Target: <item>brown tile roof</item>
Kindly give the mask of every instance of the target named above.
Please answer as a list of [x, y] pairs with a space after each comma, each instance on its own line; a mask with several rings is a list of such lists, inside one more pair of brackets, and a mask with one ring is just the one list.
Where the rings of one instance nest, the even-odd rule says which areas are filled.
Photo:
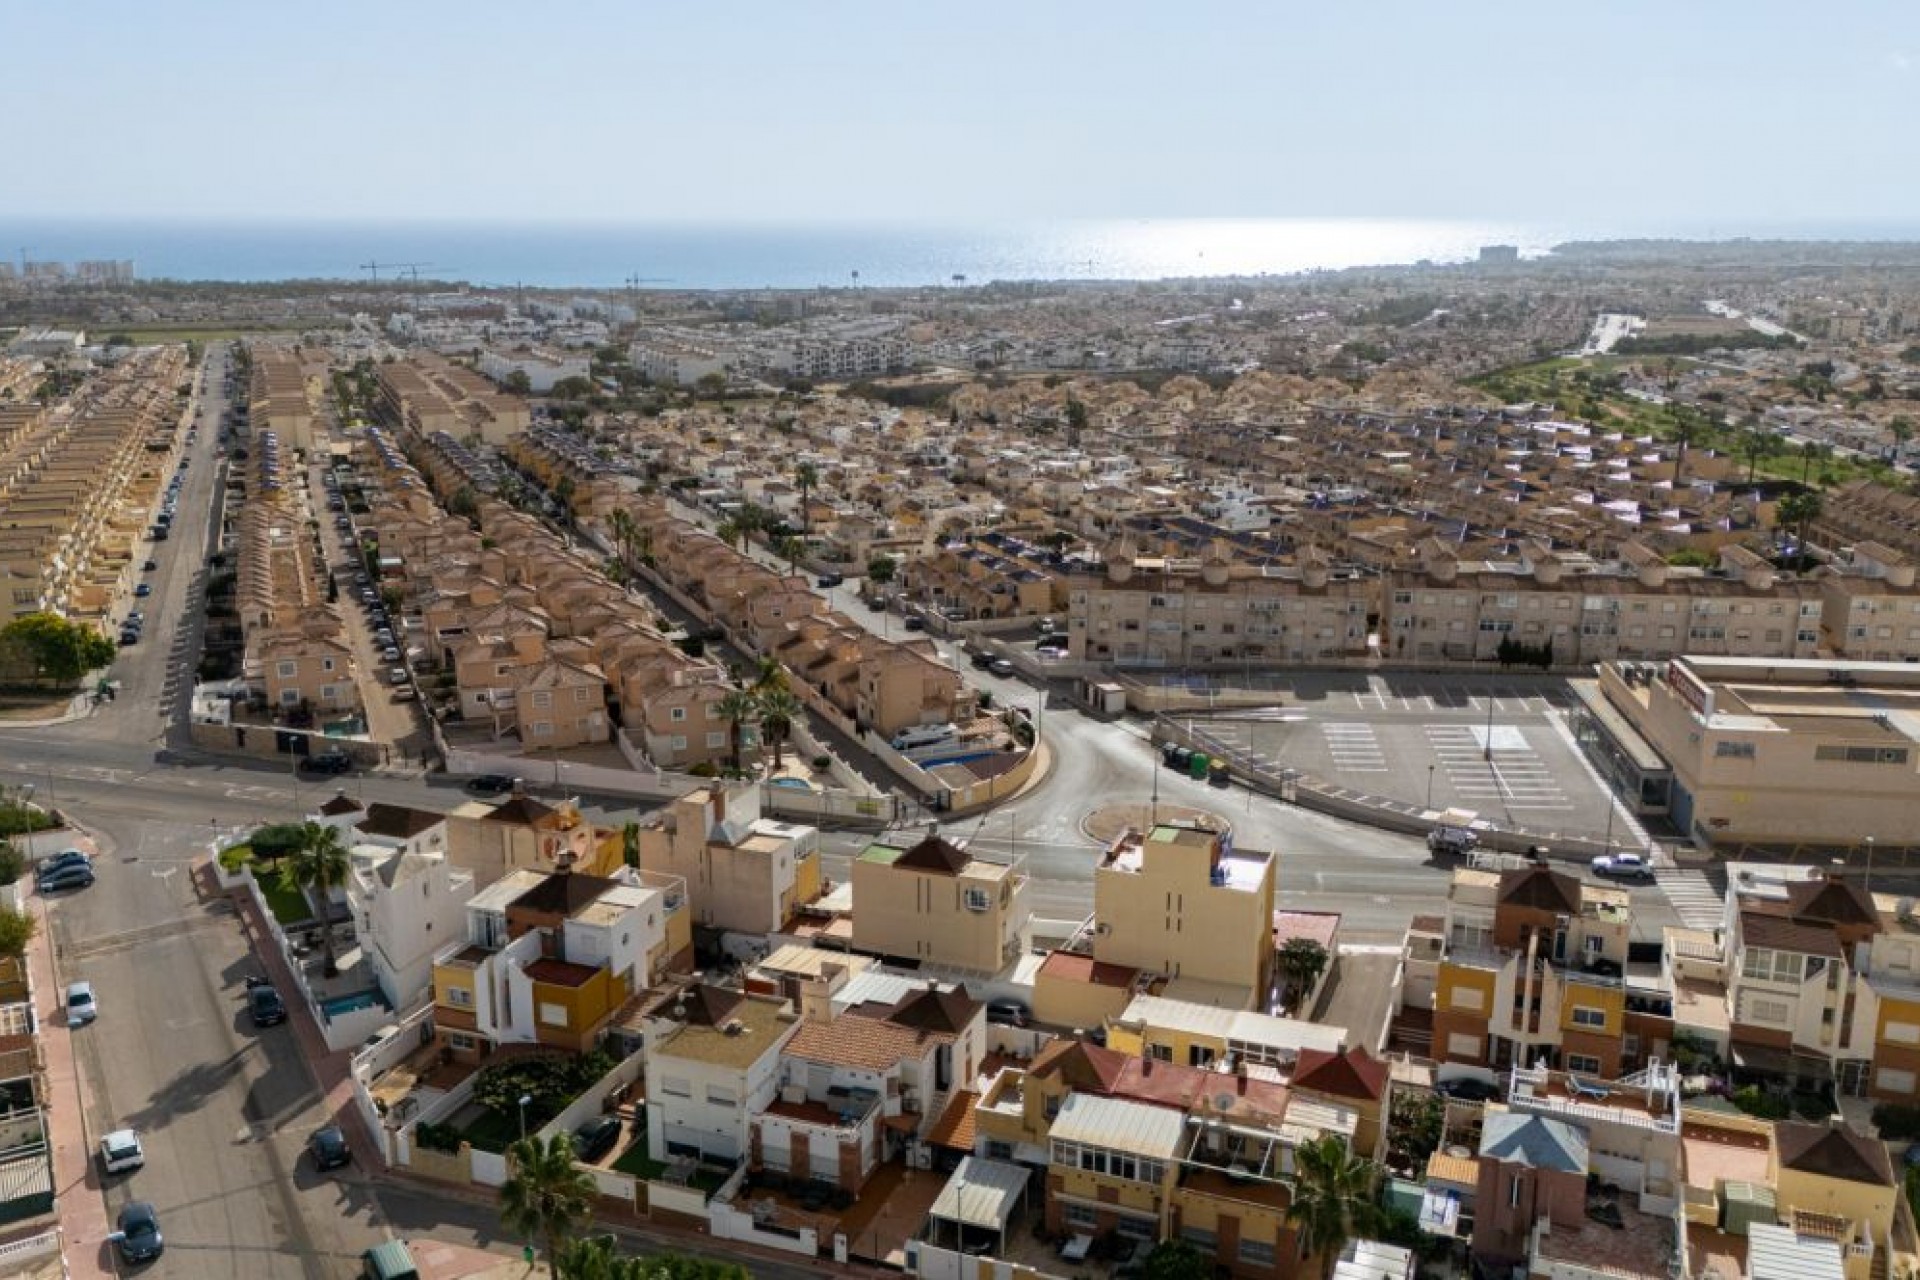
[[1504, 873], [1498, 892], [1499, 905], [1510, 905], [1576, 916], [1580, 912], [1581, 894], [1579, 881], [1571, 875], [1555, 871], [1543, 864]]
[[416, 809], [406, 806], [376, 802], [367, 807], [366, 816], [356, 824], [359, 831], [367, 835], [399, 839], [411, 839], [444, 821], [444, 815], [437, 812]]
[[512, 797], [482, 816], [482, 820], [523, 825], [536, 825], [540, 820], [555, 814], [556, 810], [523, 793]]
[[1807, 1124], [1783, 1121], [1776, 1124], [1775, 1139], [1782, 1167], [1814, 1175], [1878, 1186], [1891, 1186], [1895, 1179], [1886, 1145], [1848, 1127]]
[[863, 1016], [880, 1016], [897, 1025], [920, 1031], [958, 1036], [983, 1009], [983, 1004], [968, 997], [963, 988], [946, 989], [923, 988], [905, 993], [891, 1008], [869, 1004], [852, 1008], [848, 1011]]
[[968, 1153], [973, 1151], [975, 1140], [975, 1106], [979, 1095], [970, 1091], [960, 1091], [954, 1095], [947, 1108], [928, 1135], [928, 1140], [935, 1145]]
[[1308, 1048], [1301, 1049], [1292, 1079], [1293, 1087], [1345, 1098], [1376, 1100], [1383, 1098], [1389, 1074], [1388, 1064], [1374, 1058], [1361, 1047], [1355, 1047], [1342, 1054]]
[[681, 993], [670, 1007], [676, 1019], [685, 1011], [684, 1021], [690, 1026], [722, 1027], [745, 998], [743, 993], [714, 985], [701, 983]]
[[785, 1048], [788, 1054], [811, 1062], [878, 1072], [889, 1070], [905, 1059], [921, 1057], [931, 1040], [927, 1035], [882, 1019], [843, 1016], [830, 1022], [805, 1022]]
[[1092, 956], [1081, 953], [1056, 950], [1050, 953], [1040, 966], [1039, 973], [1068, 982], [1130, 989], [1140, 972], [1133, 968], [1095, 960]]
[[1750, 910], [1740, 912], [1741, 937], [1743, 945], [1839, 959], [1843, 953], [1831, 925], [1809, 924]]
[[971, 860], [968, 854], [942, 837], [930, 835], [901, 855], [892, 865], [897, 868], [906, 868], [946, 875], [957, 875]]
[[320, 806], [319, 812], [327, 817], [360, 812], [363, 807], [360, 803], [343, 793], [339, 793]]
[[1824, 878], [1796, 883], [1788, 887], [1787, 900], [1790, 914], [1797, 919], [1843, 925], [1877, 925], [1880, 919], [1870, 900], [1860, 887], [1850, 882], [1832, 878]]
[[1058, 1077], [1074, 1089], [1102, 1094], [1110, 1093], [1128, 1059], [1127, 1055], [1079, 1040], [1063, 1038], [1053, 1041], [1036, 1054], [1027, 1069], [1027, 1075], [1037, 1078]]
[[510, 908], [554, 914], [568, 915], [594, 901], [609, 889], [618, 886], [614, 880], [581, 873], [550, 874], [520, 895], [510, 904]]
[[527, 966], [525, 972], [532, 981], [558, 986], [580, 987], [597, 975], [599, 970], [592, 967], [544, 957]]
[[[1111, 1089], [1111, 1095], [1141, 1102], [1185, 1110], [1198, 1106], [1214, 1112], [1249, 1113], [1278, 1118], [1286, 1114], [1288, 1087], [1269, 1081], [1153, 1060], [1127, 1057]], [[1219, 1107], [1220, 1100], [1231, 1098], [1227, 1107]]]

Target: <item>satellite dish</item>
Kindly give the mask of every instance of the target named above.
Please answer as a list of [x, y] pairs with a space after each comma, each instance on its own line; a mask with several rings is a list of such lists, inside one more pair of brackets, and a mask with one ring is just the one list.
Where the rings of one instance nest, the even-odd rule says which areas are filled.
[[1222, 1092], [1215, 1095], [1213, 1102], [1216, 1110], [1223, 1112], [1231, 1110], [1236, 1100], [1235, 1094], [1228, 1092]]

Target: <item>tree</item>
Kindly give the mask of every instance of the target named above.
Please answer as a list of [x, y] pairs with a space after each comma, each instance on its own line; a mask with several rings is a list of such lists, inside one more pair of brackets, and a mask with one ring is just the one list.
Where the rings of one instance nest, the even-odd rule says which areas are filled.
[[804, 543], [800, 538], [792, 536], [784, 536], [774, 540], [771, 548], [776, 555], [787, 561], [789, 573], [797, 572], [797, 561], [804, 552]]
[[1377, 1167], [1370, 1161], [1357, 1157], [1338, 1136], [1327, 1135], [1297, 1148], [1295, 1186], [1286, 1219], [1296, 1227], [1307, 1252], [1322, 1255], [1322, 1274], [1330, 1276], [1339, 1251], [1348, 1239], [1369, 1230], [1378, 1213], [1372, 1197]]
[[801, 462], [795, 468], [794, 474], [796, 484], [800, 490], [801, 498], [802, 530], [803, 534], [811, 534], [809, 500], [812, 490], [819, 482], [819, 474], [817, 466], [810, 462]]
[[742, 726], [746, 722], [755, 718], [760, 710], [759, 700], [750, 690], [730, 689], [717, 705], [717, 713], [728, 722], [729, 732], [730, 764], [735, 771], [741, 769], [741, 754], [743, 742]]
[[884, 585], [893, 581], [897, 573], [898, 561], [890, 555], [882, 554], [870, 558], [867, 567], [867, 575], [871, 582], [878, 585]]
[[1915, 425], [1911, 417], [1904, 415], [1895, 415], [1888, 424], [1889, 432], [1894, 441], [1896, 459], [1904, 450], [1907, 443], [1915, 436]]
[[551, 398], [559, 400], [579, 400], [593, 393], [593, 385], [589, 378], [576, 375], [556, 381], [549, 393]]
[[508, 373], [502, 383], [503, 388], [510, 393], [522, 396], [529, 396], [532, 392], [531, 379], [525, 370], [515, 369]]
[[112, 661], [116, 651], [112, 642], [89, 625], [71, 622], [54, 613], [42, 611], [28, 614], [13, 621], [0, 630], [0, 642], [20, 655], [33, 670], [36, 678], [61, 686], [74, 684], [87, 672], [104, 666]]
[[1815, 490], [1802, 490], [1786, 496], [1778, 505], [1776, 514], [1779, 525], [1794, 527], [1796, 560], [1803, 568], [1807, 560], [1807, 533], [1809, 525], [1823, 513], [1824, 502], [1821, 494]]
[[1312, 990], [1328, 967], [1329, 957], [1325, 948], [1315, 940], [1303, 937], [1289, 938], [1278, 953], [1277, 962], [1286, 984], [1282, 1002], [1289, 1004], [1295, 996], [1304, 999]]
[[590, 1175], [576, 1165], [571, 1135], [563, 1132], [543, 1141], [537, 1134], [514, 1142], [507, 1153], [511, 1171], [500, 1192], [502, 1222], [512, 1231], [542, 1240], [549, 1267], [557, 1276], [560, 1256], [569, 1234], [590, 1217], [596, 1186]]
[[337, 960], [329, 916], [332, 890], [344, 885], [350, 870], [350, 856], [337, 828], [310, 821], [302, 824], [299, 842], [280, 862], [276, 873], [282, 887], [303, 894], [316, 909], [315, 916], [320, 921], [326, 960], [326, 973], [330, 976], [337, 972]]
[[774, 748], [773, 771], [777, 773], [782, 764], [782, 746], [791, 732], [794, 724], [805, 712], [796, 695], [783, 687], [769, 690], [759, 696], [759, 719], [763, 735]]
[[1210, 1280], [1213, 1273], [1212, 1260], [1196, 1246], [1185, 1240], [1172, 1239], [1158, 1243], [1149, 1253], [1140, 1274], [1144, 1280]]
[[694, 389], [696, 395], [711, 399], [720, 399], [725, 395], [728, 383], [726, 374], [716, 371], [701, 375], [695, 382]]
[[0, 955], [18, 959], [23, 956], [27, 947], [37, 932], [38, 920], [31, 913], [0, 907]]
[[622, 861], [625, 866], [638, 868], [640, 861], [639, 853], [641, 828], [638, 823], [629, 821], [623, 824], [621, 829], [622, 849]]
[[753, 691], [757, 694], [762, 695], [776, 690], [785, 692], [790, 689], [788, 673], [784, 665], [776, 658], [769, 655], [758, 659]]
[[1748, 461], [1747, 483], [1754, 483], [1759, 463], [1777, 452], [1781, 445], [1778, 435], [1754, 423], [1744, 429], [1740, 437], [1739, 448]]

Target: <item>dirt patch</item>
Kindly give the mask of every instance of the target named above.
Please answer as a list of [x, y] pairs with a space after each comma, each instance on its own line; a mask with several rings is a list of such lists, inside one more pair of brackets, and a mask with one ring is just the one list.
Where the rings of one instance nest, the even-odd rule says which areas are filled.
[[75, 693], [70, 691], [61, 693], [12, 693], [0, 694], [0, 721], [34, 721], [54, 719], [66, 715]]

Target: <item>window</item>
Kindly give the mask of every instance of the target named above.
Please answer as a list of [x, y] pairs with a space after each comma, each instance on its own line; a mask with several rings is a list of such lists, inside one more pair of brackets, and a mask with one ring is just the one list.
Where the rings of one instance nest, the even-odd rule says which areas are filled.
[[1755, 758], [1755, 744], [1751, 742], [1720, 741], [1715, 743], [1715, 757], [1720, 758], [1728, 758], [1751, 759]]
[[550, 708], [552, 701], [551, 691], [534, 691], [531, 696], [531, 704], [536, 708]]
[[1914, 1071], [1883, 1067], [1875, 1072], [1875, 1086], [1878, 1091], [1894, 1094], [1904, 1097], [1912, 1095], [1916, 1086], [1916, 1076]]
[[1012, 1144], [1003, 1141], [988, 1139], [986, 1154], [988, 1158], [1006, 1161], [1012, 1159], [1013, 1151]]
[[581, 686], [574, 689], [573, 693], [576, 704], [584, 704], [589, 701], [590, 689], [585, 686]]
[[1275, 1263], [1275, 1248], [1271, 1243], [1242, 1238], [1237, 1249], [1239, 1261], [1246, 1264], [1270, 1267]]
[[568, 1025], [568, 1011], [565, 1005], [551, 1002], [541, 1002], [539, 1006], [539, 1020], [543, 1025], [563, 1027]]
[[964, 905], [969, 911], [984, 912], [990, 909], [992, 905], [991, 894], [986, 890], [974, 887], [969, 887], [964, 890]]
[[1145, 1055], [1149, 1059], [1168, 1062], [1172, 1060], [1171, 1047], [1163, 1044], [1148, 1044]]
[[447, 1002], [450, 1006], [458, 1008], [472, 1008], [474, 1004], [474, 995], [470, 989], [461, 987], [448, 987], [447, 992]]
[[1457, 985], [1451, 988], [1450, 1004], [1455, 1011], [1482, 1012], [1485, 1008], [1485, 993], [1481, 988], [1465, 985]]
[[1599, 1058], [1590, 1055], [1574, 1054], [1569, 1054], [1566, 1060], [1567, 1070], [1589, 1074], [1598, 1074], [1601, 1070], [1601, 1062]]
[[1911, 1044], [1920, 1044], [1920, 1026], [1909, 1023], [1888, 1020], [1884, 1028], [1884, 1039], [1890, 1043]]
[[1750, 947], [1746, 949], [1742, 962], [1742, 975], [1755, 980], [1798, 984], [1802, 978], [1802, 957], [1795, 953], [1777, 951], [1765, 948]]
[[1069, 1225], [1077, 1227], [1097, 1227], [1098, 1220], [1096, 1211], [1084, 1205], [1070, 1203], [1064, 1206], [1064, 1220]]
[[685, 1078], [663, 1077], [661, 1081], [661, 1092], [670, 1096], [686, 1098], [691, 1097], [691, 1082]]
[[1750, 1001], [1749, 1007], [1752, 1020], [1760, 1022], [1783, 1023], [1787, 1021], [1789, 1014], [1789, 1004], [1784, 1001], [1760, 999]]
[[737, 1098], [733, 1091], [720, 1086], [709, 1085], [706, 1091], [706, 1099], [709, 1104], [719, 1106], [732, 1108], [737, 1104]]
[[1573, 1006], [1571, 1020], [1574, 1026], [1594, 1028], [1604, 1027], [1607, 1021], [1605, 1009], [1586, 1006]]
[[447, 1039], [450, 1048], [459, 1051], [471, 1051], [476, 1047], [477, 1042], [475, 1037], [461, 1033], [449, 1032]]
[[1204, 1253], [1212, 1254], [1217, 1248], [1217, 1236], [1215, 1232], [1194, 1226], [1183, 1226], [1180, 1233], [1180, 1239], [1197, 1247]]
[[277, 671], [280, 678], [289, 679], [296, 677], [298, 670], [298, 661], [279, 661], [277, 665]]
[[685, 707], [677, 706], [670, 709], [670, 721], [677, 723], [685, 721], [687, 717], [687, 711]]

